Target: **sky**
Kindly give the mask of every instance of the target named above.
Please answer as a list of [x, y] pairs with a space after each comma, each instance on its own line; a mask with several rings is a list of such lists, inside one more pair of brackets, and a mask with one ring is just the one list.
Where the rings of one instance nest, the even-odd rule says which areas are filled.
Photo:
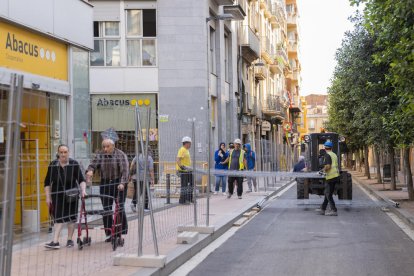
[[300, 54], [299, 58], [302, 66], [301, 77], [302, 75], [301, 95], [304, 96], [311, 94], [326, 94], [336, 64], [335, 57], [336, 50], [340, 48], [343, 36], [345, 31], [353, 29], [353, 25], [349, 22], [348, 17], [354, 14], [355, 8], [349, 5], [349, 0], [297, 0], [299, 13], [300, 45]]

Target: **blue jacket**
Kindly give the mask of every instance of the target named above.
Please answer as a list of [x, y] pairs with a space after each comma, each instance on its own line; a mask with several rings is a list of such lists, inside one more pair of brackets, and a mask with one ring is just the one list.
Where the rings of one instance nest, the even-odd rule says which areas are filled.
[[227, 158], [228, 156], [228, 152], [224, 152], [222, 157], [219, 156], [219, 153], [220, 149], [217, 149], [215, 153], [215, 169], [227, 170], [228, 168], [228, 164], [220, 164], [220, 162], [224, 162]]
[[255, 152], [251, 150], [251, 146], [248, 142], [247, 144], [245, 144], [246, 151], [245, 155], [247, 163], [247, 169], [250, 170], [254, 169], [255, 167], [256, 157]]

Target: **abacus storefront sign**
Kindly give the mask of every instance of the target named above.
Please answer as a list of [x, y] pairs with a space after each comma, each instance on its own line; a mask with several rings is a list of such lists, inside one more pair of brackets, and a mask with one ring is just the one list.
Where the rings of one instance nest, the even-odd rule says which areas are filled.
[[[120, 131], [131, 131], [135, 130], [135, 122], [134, 120], [135, 112], [133, 107], [137, 104], [141, 110], [145, 110], [146, 108], [150, 107], [154, 114], [157, 108], [156, 101], [156, 94], [112, 94], [108, 95], [91, 95], [92, 117], [92, 131], [102, 131], [110, 127], [114, 127]], [[155, 116], [152, 116], [151, 121], [151, 127], [157, 128], [155, 127], [156, 120]]]
[[2, 67], [12, 69], [65, 81], [68, 81], [68, 64], [67, 45], [46, 37], [13, 25], [0, 21], [0, 63]]

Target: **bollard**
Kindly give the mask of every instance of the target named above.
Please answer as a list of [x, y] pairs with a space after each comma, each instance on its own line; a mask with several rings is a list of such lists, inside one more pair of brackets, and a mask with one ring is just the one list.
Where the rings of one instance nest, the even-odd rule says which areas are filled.
[[166, 174], [166, 204], [170, 204], [170, 180], [171, 182], [170, 174]]

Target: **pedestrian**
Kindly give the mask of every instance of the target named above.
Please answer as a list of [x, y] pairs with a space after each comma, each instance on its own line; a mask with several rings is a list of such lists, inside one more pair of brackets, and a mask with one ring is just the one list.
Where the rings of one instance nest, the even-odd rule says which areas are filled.
[[[335, 185], [339, 183], [339, 173], [338, 158], [336, 154], [332, 151], [333, 145], [332, 141], [328, 141], [324, 143], [324, 145], [326, 151], [325, 160], [325, 164], [323, 170], [326, 174], [325, 179], [325, 192], [324, 190], [325, 195], [324, 200], [319, 211], [322, 214], [328, 216], [337, 216], [337, 209], [334, 201], [333, 196]], [[329, 202], [330, 208], [327, 212], [326, 209]]]
[[[130, 168], [130, 177], [133, 182], [135, 192], [134, 192], [132, 201], [131, 205], [131, 209], [134, 213], [138, 210], [136, 209], [137, 201], [137, 181], [139, 181], [140, 192], [140, 196], [142, 196], [144, 181], [145, 157], [143, 153], [140, 153], [138, 159], [138, 180], [136, 175], [137, 171], [137, 166], [136, 168], [137, 159], [136, 157], [132, 160]], [[154, 162], [152, 156], [152, 151], [149, 146], [147, 150], [148, 151], [147, 166], [147, 171], [146, 180], [150, 179], [150, 185], [153, 186], [154, 184]], [[144, 209], [149, 209], [149, 192], [151, 191], [146, 190], [144, 202]]]
[[60, 233], [65, 222], [67, 224], [68, 232], [66, 247], [73, 247], [74, 243], [72, 238], [74, 233], [75, 225], [77, 220], [79, 195], [75, 193], [72, 198], [65, 194], [69, 190], [75, 190], [80, 188], [82, 197], [86, 196], [86, 183], [79, 164], [76, 160], [69, 158], [69, 149], [67, 145], [62, 144], [58, 146], [57, 153], [58, 158], [54, 160], [49, 164], [46, 177], [44, 181], [44, 185], [46, 197], [46, 202], [49, 208], [54, 224], [54, 236], [52, 242], [45, 244], [45, 248], [60, 249], [59, 241]]
[[114, 200], [119, 199], [119, 209], [122, 225], [122, 233], [116, 233], [117, 237], [121, 234], [125, 235], [128, 231], [128, 225], [125, 210], [125, 202], [127, 191], [127, 186], [129, 174], [129, 163], [126, 154], [122, 151], [116, 148], [114, 139], [112, 138], [105, 137], [102, 143], [102, 150], [97, 152], [94, 158], [91, 162], [87, 170], [87, 177], [91, 179], [95, 171], [99, 168], [101, 181], [100, 186], [100, 194], [103, 195], [112, 197], [113, 198], [105, 197], [101, 197], [103, 208], [106, 212], [103, 216], [103, 220], [106, 236], [105, 242], [111, 242], [112, 213], [111, 215]]
[[[248, 143], [244, 145], [245, 154], [247, 165], [247, 170], [252, 171], [256, 170], [255, 169], [256, 160], [256, 156], [255, 152], [251, 149], [251, 145]], [[255, 177], [247, 177], [248, 191], [248, 192], [252, 192], [252, 183], [253, 181], [254, 191], [257, 192], [257, 182]]]
[[191, 144], [192, 142], [190, 137], [186, 136], [182, 138], [182, 147], [178, 151], [176, 161], [176, 169], [181, 181], [181, 188], [179, 202], [181, 204], [188, 204], [193, 202], [193, 176], [191, 166], [192, 165], [190, 155], [189, 149], [191, 148]]
[[[228, 168], [229, 167], [222, 163], [227, 159], [228, 155], [228, 153], [226, 150], [226, 146], [224, 142], [221, 142], [218, 150], [216, 150], [215, 155], [215, 169], [218, 170], [227, 170]], [[220, 182], [222, 186], [222, 191], [223, 195], [226, 195], [226, 176], [224, 175], [217, 174], [216, 177], [216, 183], [215, 190], [214, 194], [217, 195], [219, 192]]]
[[[234, 149], [230, 151], [228, 158], [222, 164], [228, 164], [228, 170], [239, 171], [245, 170], [243, 169], [247, 167], [247, 164], [245, 156], [245, 152], [241, 148], [242, 143], [240, 139], [235, 139], [234, 144]], [[233, 194], [234, 190], [234, 183], [236, 180], [237, 186], [237, 194], [239, 199], [242, 199], [243, 189], [243, 177], [237, 176], [228, 176], [228, 191], [227, 198], [231, 198]]]
[[298, 164], [297, 162], [294, 166], [293, 172], [301, 172], [305, 171], [306, 167], [305, 162], [305, 157], [301, 155], [301, 156], [298, 157]]

